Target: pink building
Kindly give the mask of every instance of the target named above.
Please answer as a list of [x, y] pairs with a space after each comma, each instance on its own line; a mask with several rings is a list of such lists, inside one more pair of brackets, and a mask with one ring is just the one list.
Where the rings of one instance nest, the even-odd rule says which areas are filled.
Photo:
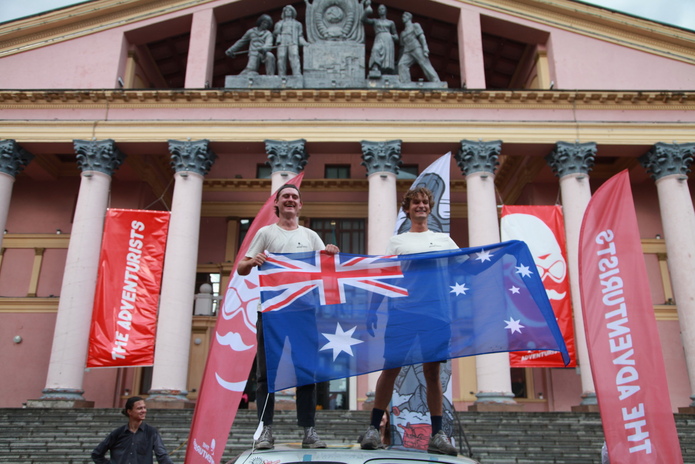
[[[344, 85], [342, 70], [325, 69], [334, 85], [294, 86], [292, 76], [266, 87], [262, 75], [241, 78], [245, 85], [226, 85], [227, 76], [239, 76], [249, 60], [243, 53], [231, 59], [224, 54], [265, 13], [278, 22], [283, 6], [292, 4], [303, 23], [308, 3], [273, 0], [97, 0], [0, 25], [0, 222], [6, 233], [0, 237], [0, 332], [4, 344], [6, 377], [0, 384], [0, 407], [39, 405], [116, 407], [130, 394], [176, 396], [182, 405], [196, 400], [216, 316], [193, 314], [194, 298], [204, 282], [222, 295], [244, 232], [273, 188], [303, 169], [304, 223], [328, 238], [335, 233], [344, 252], [381, 254], [395, 222], [396, 201], [420, 172], [445, 152], [482, 154], [482, 169], [472, 169], [461, 157], [451, 165], [451, 236], [462, 247], [500, 241], [496, 205], [563, 205], [580, 368], [510, 369], [507, 354], [453, 360], [452, 397], [457, 409], [502, 404], [530, 411], [564, 411], [597, 407], [580, 314], [576, 265], [579, 224], [591, 193], [613, 174], [629, 169], [674, 413], [695, 405], [695, 268], [695, 215], [687, 179], [695, 145], [695, 33], [569, 0], [383, 0], [400, 33], [406, 10], [425, 31], [432, 66], [446, 86], [433, 86], [415, 64], [410, 85], [400, 87], [386, 77], [360, 86]], [[170, 235], [162, 296], [154, 367], [84, 370], [103, 220], [106, 208], [171, 210], [176, 236]], [[374, 375], [323, 385], [319, 400], [328, 409], [330, 394], [344, 394], [346, 408], [361, 409], [374, 387]], [[392, 168], [364, 161], [363, 142], [398, 142], [384, 147]], [[271, 147], [295, 141], [301, 145], [302, 162], [289, 160]], [[194, 144], [203, 163], [177, 152]], [[512, 392], [511, 377], [524, 384], [523, 394]], [[374, 31], [365, 29], [367, 60]], [[306, 46], [302, 52], [305, 75], [309, 76]]]

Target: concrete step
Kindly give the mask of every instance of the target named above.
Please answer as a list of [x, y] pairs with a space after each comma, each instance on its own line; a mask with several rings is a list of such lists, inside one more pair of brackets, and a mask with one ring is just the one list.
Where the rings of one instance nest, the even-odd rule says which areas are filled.
[[[551, 413], [521, 413], [463, 412], [456, 415], [463, 431], [456, 430], [455, 437], [467, 455], [466, 441], [470, 446], [474, 457], [484, 464], [599, 464], [603, 435], [599, 414]], [[125, 418], [115, 409], [69, 410], [25, 409], [0, 409], [0, 461], [4, 464], [43, 464], [48, 463], [89, 464], [91, 450], [114, 428], [125, 423]], [[368, 424], [370, 411], [318, 411], [317, 416], [317, 429], [323, 439], [333, 443], [355, 443]], [[158, 428], [175, 462], [183, 463], [193, 410], [163, 410], [149, 409], [147, 422]], [[222, 462], [226, 462], [250, 447], [256, 426], [256, 412], [252, 410], [239, 410], [230, 434]], [[675, 415], [685, 464], [695, 464], [695, 415]], [[276, 411], [273, 430], [277, 442], [299, 442], [303, 433], [296, 425], [295, 411]]]

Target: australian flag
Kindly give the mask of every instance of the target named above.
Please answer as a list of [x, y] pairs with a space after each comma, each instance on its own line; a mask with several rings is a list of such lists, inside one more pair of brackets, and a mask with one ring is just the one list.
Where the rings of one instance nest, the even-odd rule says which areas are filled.
[[259, 271], [269, 391], [273, 391], [407, 365], [489, 353], [534, 350], [560, 351], [567, 365], [569, 358], [564, 341], [527, 244], [519, 240], [481, 247], [395, 256], [330, 255], [318, 252], [271, 255]]

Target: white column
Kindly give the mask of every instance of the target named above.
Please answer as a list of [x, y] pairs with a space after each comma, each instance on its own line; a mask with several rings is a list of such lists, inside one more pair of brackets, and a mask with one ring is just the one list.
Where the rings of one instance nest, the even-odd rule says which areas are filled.
[[113, 141], [76, 141], [75, 146], [79, 166], [82, 171], [79, 191], [67, 254], [45, 389], [40, 400], [27, 402], [32, 407], [78, 407], [93, 406], [93, 402], [84, 400], [82, 387], [87, 355], [89, 338], [104, 222], [110, 190], [111, 174], [122, 162], [124, 156], [115, 149]]
[[671, 144], [657, 143], [652, 150], [639, 160], [656, 180], [662, 224], [668, 258], [667, 262], [677, 308], [682, 341], [691, 389], [691, 403], [688, 412], [695, 408], [695, 299], [692, 294], [695, 288], [695, 212], [688, 182], [687, 173], [695, 151], [695, 143], [683, 144]]
[[[494, 173], [501, 148], [501, 141], [479, 142], [464, 140], [461, 143], [461, 149], [456, 156], [457, 162], [466, 176], [469, 240], [469, 246], [480, 246], [500, 242], [500, 233], [494, 179]], [[511, 386], [509, 354], [505, 352], [476, 356], [477, 401], [472, 409], [484, 410], [490, 408], [518, 409], [522, 407], [516, 404]]]
[[2, 244], [8, 216], [9, 208], [15, 177], [0, 170], [0, 249], [2, 249]]
[[162, 282], [151, 389], [147, 404], [154, 407], [187, 408], [193, 405], [186, 399], [190, 342], [194, 302], [203, 182], [204, 177], [217, 156], [208, 149], [208, 140], [192, 142], [169, 141], [176, 172], [171, 214]]
[[298, 139], [293, 141], [265, 140], [266, 152], [268, 155], [268, 163], [271, 167], [271, 193], [276, 191], [283, 185], [289, 182], [301, 172], [307, 164], [309, 156], [305, 149], [306, 139]]
[[567, 246], [567, 255], [571, 296], [574, 316], [575, 334], [575, 343], [580, 374], [582, 393], [580, 405], [572, 409], [576, 411], [586, 410], [597, 411], [597, 401], [589, 357], [584, 324], [579, 283], [579, 273], [578, 262], [580, 229], [586, 208], [591, 198], [591, 192], [588, 173], [593, 163], [596, 147], [595, 143], [572, 144], [563, 142], [558, 142], [554, 151], [546, 159], [560, 179], [560, 186]]
[[3, 233], [6, 227], [9, 208], [13, 186], [16, 176], [34, 157], [18, 145], [15, 140], [0, 140], [0, 249], [2, 249]]
[[[389, 240], [393, 235], [398, 214], [397, 189], [396, 179], [400, 162], [401, 140], [384, 142], [362, 141], [363, 160], [362, 164], [367, 168], [369, 188], [368, 201], [368, 247], [367, 254], [376, 255], [385, 253]], [[376, 388], [376, 384], [380, 374], [376, 373], [367, 374], [367, 394], [372, 395]]]

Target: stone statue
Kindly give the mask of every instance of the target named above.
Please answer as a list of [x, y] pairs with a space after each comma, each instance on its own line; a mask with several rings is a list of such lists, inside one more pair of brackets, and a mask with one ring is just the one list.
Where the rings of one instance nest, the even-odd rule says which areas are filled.
[[[235, 43], [224, 53], [233, 59], [237, 54], [247, 52], [249, 56], [247, 66], [239, 75], [254, 74], [258, 74], [261, 62], [265, 64], [266, 75], [274, 75], [276, 62], [275, 57], [271, 51], [273, 48], [273, 35], [270, 31], [273, 24], [272, 20], [269, 15], [263, 14], [258, 19], [255, 27], [250, 29]], [[242, 50], [247, 46], [249, 50]]]
[[297, 13], [294, 7], [290, 5], [286, 5], [283, 9], [282, 14], [282, 19], [276, 23], [273, 33], [277, 47], [277, 62], [278, 74], [281, 76], [287, 76], [287, 63], [288, 58], [293, 76], [301, 76], [301, 70], [299, 48], [308, 45], [303, 35], [303, 27], [301, 23], [296, 20]]
[[401, 57], [398, 62], [398, 69], [399, 79], [401, 83], [411, 82], [410, 67], [415, 63], [419, 64], [429, 82], [441, 82], [428, 57], [429, 51], [425, 36], [421, 26], [417, 23], [412, 23], [412, 14], [408, 12], [404, 12], [402, 17], [405, 26], [400, 36]]
[[306, 22], [308, 42], [313, 43], [324, 41], [334, 41], [364, 43], [364, 30], [359, 20], [362, 9], [361, 0], [312, 0], [305, 0], [306, 6]]
[[398, 36], [394, 22], [386, 18], [387, 9], [383, 4], [378, 7], [378, 13], [379, 17], [375, 19], [367, 16], [373, 12], [371, 6], [371, 0], [364, 0], [365, 9], [362, 18], [362, 23], [374, 26], [375, 37], [370, 56], [368, 68], [369, 68], [368, 78], [378, 79], [384, 74], [395, 74], [395, 44], [398, 40]]

